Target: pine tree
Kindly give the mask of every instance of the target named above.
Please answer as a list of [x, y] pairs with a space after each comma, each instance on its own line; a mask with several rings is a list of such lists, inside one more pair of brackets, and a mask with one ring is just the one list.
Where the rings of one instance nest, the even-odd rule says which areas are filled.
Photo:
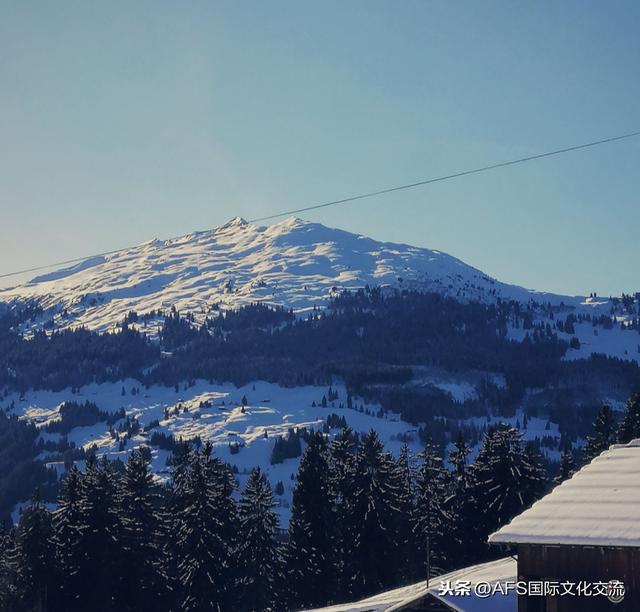
[[133, 450], [125, 466], [117, 491], [118, 511], [121, 528], [121, 556], [119, 572], [120, 580], [116, 591], [120, 609], [134, 612], [146, 608], [154, 609], [162, 599], [162, 586], [164, 582], [159, 565], [160, 554], [159, 543], [159, 520], [156, 510], [158, 500], [148, 460], [142, 450]]
[[84, 559], [83, 542], [83, 526], [81, 506], [80, 507], [83, 491], [83, 474], [73, 465], [62, 481], [59, 495], [57, 508], [53, 514], [53, 525], [57, 564], [60, 578], [59, 589], [60, 609], [69, 612], [84, 610], [84, 604], [78, 600], [77, 596], [82, 590], [83, 586], [79, 580]]
[[179, 543], [178, 532], [180, 525], [180, 520], [186, 510], [187, 499], [182, 493], [188, 489], [189, 468], [193, 459], [189, 445], [180, 440], [174, 447], [172, 454], [168, 463], [173, 467], [171, 483], [165, 494], [166, 503], [159, 513], [159, 526], [161, 533], [162, 550], [161, 559], [161, 572], [166, 578], [166, 587], [168, 594], [164, 597], [168, 602], [168, 609], [178, 609], [182, 603], [182, 589], [180, 581], [178, 566], [179, 558]]
[[453, 449], [449, 455], [449, 462], [453, 468], [448, 480], [448, 496], [445, 501], [445, 508], [450, 517], [450, 536], [444, 547], [446, 556], [458, 565], [474, 561], [469, 545], [474, 539], [473, 528], [474, 522], [475, 506], [470, 486], [471, 482], [468, 458], [471, 450], [464, 440], [463, 434], [459, 430]]
[[418, 557], [422, 570], [421, 575], [428, 578], [441, 573], [446, 564], [445, 549], [450, 531], [450, 517], [445, 509], [446, 491], [446, 471], [442, 464], [442, 459], [433, 446], [428, 445], [421, 455], [421, 462], [416, 485], [416, 516], [414, 528], [414, 534], [418, 547]]
[[572, 476], [575, 470], [575, 466], [571, 449], [568, 445], [562, 452], [560, 463], [559, 472], [554, 479], [554, 484], [560, 484]]
[[188, 472], [184, 473], [178, 483], [177, 495], [181, 497], [182, 510], [175, 518], [177, 569], [180, 588], [180, 609], [187, 611], [207, 610], [218, 611], [222, 610], [230, 587], [228, 566], [230, 551], [224, 536], [224, 526], [220, 518], [220, 504], [223, 493], [221, 486], [216, 480], [210, 465], [211, 459], [209, 449], [205, 449], [202, 453], [191, 452]]
[[116, 503], [116, 476], [113, 468], [105, 458], [97, 462], [93, 456], [87, 460], [87, 467], [82, 482], [80, 505], [80, 532], [82, 536], [80, 544], [82, 561], [78, 569], [78, 583], [81, 588], [77, 595], [78, 602], [83, 608], [97, 612], [113, 610], [119, 581], [119, 561], [120, 557], [119, 526]]
[[626, 406], [625, 413], [618, 429], [618, 441], [621, 443], [627, 443], [634, 439], [640, 438], [640, 393], [635, 393], [629, 397]]
[[349, 592], [349, 582], [345, 568], [348, 533], [349, 508], [353, 496], [354, 488], [355, 465], [357, 445], [352, 429], [346, 426], [334, 439], [330, 447], [330, 478], [331, 496], [334, 501], [335, 525], [335, 544], [334, 548], [335, 560], [335, 569], [337, 577], [336, 593], [338, 599], [346, 598]]
[[398, 493], [394, 476], [394, 462], [389, 453], [384, 452], [384, 447], [375, 431], [370, 431], [364, 438], [356, 459], [353, 500], [349, 507], [347, 549], [348, 554], [345, 570], [350, 581], [351, 594], [356, 597], [386, 589], [396, 583], [398, 568], [393, 565], [396, 558], [396, 542], [398, 519]]
[[17, 590], [22, 600], [22, 604], [26, 610], [47, 610], [49, 606], [49, 597], [55, 594], [55, 557], [51, 514], [42, 502], [37, 490], [30, 505], [23, 513], [17, 531], [15, 560], [17, 577]]
[[234, 551], [238, 548], [239, 540], [238, 536], [239, 526], [238, 510], [233, 495], [236, 485], [235, 475], [229, 465], [223, 462], [219, 458], [211, 456], [212, 446], [208, 442], [204, 447], [203, 454], [208, 457], [207, 466], [210, 471], [212, 479], [221, 494], [217, 499], [216, 516], [221, 525], [221, 532], [224, 545], [224, 571], [222, 577], [226, 587], [223, 597], [223, 609], [233, 608], [237, 595], [234, 589], [240, 567], [238, 565]]
[[486, 538], [494, 531], [520, 513], [539, 497], [546, 484], [546, 477], [539, 458], [531, 449], [526, 448], [522, 442], [522, 434], [510, 426], [500, 425], [489, 429], [485, 435], [482, 447], [472, 468], [472, 495], [477, 513], [474, 527], [475, 541], [471, 543], [480, 555], [486, 554]]
[[20, 598], [17, 587], [16, 568], [15, 559], [16, 555], [15, 528], [8, 529], [3, 524], [0, 533], [0, 612], [12, 612], [21, 608]]
[[402, 447], [394, 467], [395, 487], [397, 491], [397, 517], [398, 521], [395, 540], [396, 558], [394, 564], [398, 569], [400, 583], [406, 583], [416, 577], [416, 568], [415, 559], [418, 552], [414, 532], [415, 528], [416, 510], [414, 484], [414, 476], [408, 447], [405, 443]]
[[471, 450], [465, 441], [461, 430], [459, 431], [456, 440], [454, 444], [454, 448], [449, 455], [449, 461], [453, 468], [454, 483], [458, 486], [467, 479], [467, 460]]
[[593, 434], [587, 437], [586, 443], [583, 452], [583, 463], [587, 463], [606, 450], [616, 441], [616, 435], [613, 414], [609, 406], [604, 405], [598, 414], [593, 424]]
[[330, 484], [327, 445], [326, 440], [320, 432], [316, 432], [310, 437], [308, 446], [303, 454], [298, 471], [298, 478], [293, 493], [288, 543], [285, 549], [286, 569], [286, 580], [290, 590], [289, 596], [291, 608], [324, 605], [335, 597], [336, 590], [335, 547], [335, 516]]
[[269, 483], [259, 468], [253, 468], [239, 503], [239, 521], [240, 527], [239, 547], [237, 553], [238, 566], [243, 569], [239, 585], [239, 608], [246, 612], [267, 612], [277, 609], [277, 592], [282, 568], [278, 541], [276, 532], [278, 519], [273, 509], [276, 506]]

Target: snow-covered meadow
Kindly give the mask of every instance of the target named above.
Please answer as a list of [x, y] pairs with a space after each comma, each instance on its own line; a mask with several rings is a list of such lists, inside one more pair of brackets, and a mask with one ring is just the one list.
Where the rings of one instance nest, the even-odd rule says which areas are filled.
[[[213, 444], [215, 455], [237, 468], [240, 485], [244, 483], [246, 474], [255, 466], [260, 466], [267, 474], [273, 487], [280, 481], [284, 484], [284, 495], [277, 497], [282, 526], [288, 522], [293, 480], [300, 459], [285, 459], [282, 463], [271, 465], [271, 455], [276, 438], [287, 435], [290, 428], [322, 429], [330, 413], [342, 416], [354, 431], [363, 433], [375, 428], [387, 448], [397, 455], [405, 439], [413, 453], [421, 450], [415, 426], [405, 422], [392, 413], [376, 416], [380, 407], [376, 404], [365, 404], [358, 398], [353, 399], [354, 409], [346, 409], [346, 389], [338, 383], [332, 387], [339, 398], [321, 407], [322, 398], [328, 394], [328, 387], [311, 386], [287, 388], [257, 380], [239, 388], [231, 384], [213, 385], [199, 379], [192, 387], [180, 387], [178, 393], [173, 387], [153, 386], [146, 389], [133, 379], [117, 383], [93, 384], [81, 388], [74, 393], [69, 389], [58, 392], [34, 389], [23, 395], [11, 394], [1, 403], [5, 406], [14, 405], [14, 413], [36, 424], [43, 439], [58, 440], [62, 434], [44, 432], [45, 424], [59, 418], [59, 407], [66, 400], [95, 402], [101, 411], [115, 413], [123, 407], [126, 415], [139, 421], [142, 431], [127, 441], [125, 449], [121, 450], [118, 442], [109, 434], [109, 426], [104, 422], [72, 429], [66, 438], [77, 446], [87, 448], [96, 445], [97, 454], [124, 461], [131, 449], [148, 444], [151, 432], [161, 432], [186, 439], [198, 437]], [[170, 471], [166, 464], [170, 452], [152, 447], [152, 469], [159, 478], [168, 478]], [[143, 429], [157, 420], [160, 425], [145, 433]], [[59, 463], [54, 465], [61, 474], [65, 467]], [[240, 446], [238, 453], [232, 453], [232, 446]]]

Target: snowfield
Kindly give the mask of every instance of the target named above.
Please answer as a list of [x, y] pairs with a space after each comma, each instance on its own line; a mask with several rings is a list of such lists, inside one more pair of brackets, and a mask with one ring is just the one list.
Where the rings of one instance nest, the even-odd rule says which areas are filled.
[[[184, 439], [199, 437], [203, 442], [210, 441], [217, 456], [236, 468], [239, 483], [242, 488], [251, 469], [260, 465], [274, 488], [278, 482], [283, 482], [284, 494], [275, 496], [281, 529], [289, 523], [291, 499], [300, 458], [285, 459], [282, 463], [271, 464], [271, 455], [277, 438], [286, 436], [291, 428], [324, 429], [328, 415], [334, 414], [345, 418], [347, 425], [360, 435], [374, 429], [387, 449], [397, 457], [405, 441], [413, 455], [423, 451], [416, 427], [390, 411], [379, 417], [380, 405], [352, 397], [353, 409], [346, 408], [346, 388], [338, 383], [330, 387], [339, 397], [325, 408], [321, 406], [323, 396], [328, 397], [328, 387], [310, 386], [288, 388], [262, 381], [255, 381], [239, 388], [230, 383], [212, 384], [198, 379], [193, 386], [175, 388], [155, 385], [146, 390], [138, 381], [132, 379], [119, 382], [87, 385], [72, 393], [71, 388], [56, 392], [45, 390], [31, 390], [23, 395], [11, 392], [0, 404], [1, 408], [13, 406], [12, 414], [37, 425], [43, 440], [59, 441], [63, 434], [45, 432], [46, 424], [60, 419], [59, 407], [66, 401], [95, 403], [101, 411], [112, 414], [124, 409], [126, 417], [138, 419], [142, 431], [127, 440], [124, 450], [110, 433], [106, 421], [94, 425], [74, 427], [65, 437], [77, 447], [88, 449], [95, 445], [97, 455], [125, 461], [132, 449], [148, 445], [154, 431]], [[559, 438], [558, 425], [532, 416], [522, 434], [526, 441], [548, 436]], [[170, 468], [166, 463], [172, 452], [153, 446], [151, 450], [151, 469], [161, 482], [170, 478]], [[524, 413], [519, 409], [513, 417], [477, 417], [459, 420], [461, 424], [482, 427], [504, 422], [514, 426], [524, 423]], [[475, 389], [470, 383], [449, 378], [440, 387], [450, 390], [454, 398], [475, 395]], [[45, 451], [40, 457], [61, 476], [66, 472], [63, 463], [47, 461], [49, 453]], [[554, 461], [559, 461], [559, 451], [542, 448], [543, 455]], [[470, 461], [477, 455], [479, 444], [471, 448]], [[341, 431], [336, 428], [328, 431], [331, 438]], [[454, 447], [451, 442], [445, 450], [445, 458]], [[122, 418], [112, 426], [116, 431], [123, 422]], [[144, 432], [156, 420], [158, 426]], [[237, 444], [238, 452], [231, 451]]]
[[[565, 356], [566, 360], [574, 360], [587, 358], [592, 354], [602, 354], [625, 360], [640, 361], [640, 336], [635, 330], [623, 329], [618, 324], [610, 329], [605, 329], [601, 326], [594, 327], [590, 322], [575, 323], [575, 334], [571, 335], [563, 332], [557, 332], [559, 338], [569, 342], [574, 335], [580, 341], [580, 348], [569, 348]], [[508, 327], [508, 337], [514, 340], [522, 341], [528, 331], [521, 328]], [[629, 317], [620, 317], [621, 320], [628, 321]], [[605, 311], [594, 311], [595, 314], [601, 314]]]
[[[282, 480], [285, 494], [276, 497], [280, 505], [278, 509], [282, 528], [288, 524], [292, 491], [299, 458], [285, 460], [272, 466], [270, 460], [275, 441], [280, 436], [286, 436], [290, 428], [322, 429], [329, 414], [343, 415], [353, 431], [365, 433], [374, 428], [389, 451], [397, 455], [403, 443], [397, 437], [408, 440], [409, 449], [416, 453], [422, 451], [415, 427], [389, 412], [382, 418], [375, 416], [380, 407], [376, 404], [366, 404], [354, 397], [354, 409], [340, 408], [340, 403], [346, 405], [346, 389], [339, 384], [332, 387], [339, 397], [324, 408], [320, 405], [329, 388], [312, 386], [289, 388], [258, 381], [239, 388], [231, 384], [210, 385], [205, 381], [197, 381], [194, 386], [177, 391], [172, 387], [153, 386], [145, 390], [138, 381], [128, 380], [122, 382], [89, 385], [74, 393], [69, 389], [60, 392], [30, 391], [23, 396], [11, 394], [1, 402], [3, 406], [15, 405], [13, 413], [38, 425], [43, 439], [58, 440], [62, 434], [43, 431], [46, 424], [59, 418], [59, 407], [64, 401], [95, 402], [101, 411], [115, 413], [123, 407], [127, 416], [137, 418], [143, 428], [157, 419], [158, 427], [130, 438], [124, 450], [120, 450], [118, 443], [109, 433], [109, 426], [104, 422], [85, 427], [75, 427], [66, 437], [78, 447], [97, 446], [97, 454], [124, 461], [133, 448], [147, 444], [152, 433], [159, 432], [186, 439], [198, 436], [204, 441], [211, 441], [216, 455], [238, 469], [239, 484], [244, 485], [245, 477], [253, 467], [260, 466], [267, 474], [273, 487]], [[158, 478], [165, 479], [171, 474], [166, 464], [170, 452], [152, 447], [152, 469]], [[61, 474], [65, 471], [63, 464], [51, 464]], [[239, 452], [232, 454], [231, 445], [240, 445]], [[131, 395], [131, 389], [139, 387], [141, 392]], [[372, 414], [357, 410], [361, 405]], [[243, 407], [242, 398], [246, 396], [247, 405]]]
[[[211, 230], [193, 233], [172, 240], [155, 240], [103, 257], [90, 258], [72, 267], [40, 276], [24, 285], [0, 291], [0, 302], [36, 298], [50, 311], [46, 318], [54, 317], [58, 328], [83, 325], [92, 330], [112, 331], [129, 311], [134, 310], [141, 314], [176, 307], [182, 314], [193, 313], [197, 321], [215, 312], [257, 302], [279, 305], [301, 312], [323, 305], [336, 291], [372, 286], [407, 288], [436, 292], [463, 300], [495, 301], [499, 297], [526, 302], [533, 299], [554, 304], [604, 306], [577, 298], [537, 292], [502, 283], [455, 258], [441, 252], [407, 245], [381, 242], [359, 235], [294, 218], [269, 226], [256, 226], [237, 218]], [[157, 331], [157, 322], [149, 322], [149, 332]]]

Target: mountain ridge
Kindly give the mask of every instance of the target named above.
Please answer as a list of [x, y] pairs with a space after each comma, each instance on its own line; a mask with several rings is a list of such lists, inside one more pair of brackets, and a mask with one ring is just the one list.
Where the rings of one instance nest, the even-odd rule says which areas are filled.
[[301, 313], [322, 305], [338, 292], [370, 286], [435, 292], [461, 300], [495, 301], [499, 298], [527, 302], [531, 300], [576, 306], [589, 303], [588, 299], [530, 290], [501, 282], [454, 257], [440, 251], [405, 244], [379, 241], [357, 234], [292, 217], [267, 227], [252, 224], [239, 217], [209, 230], [195, 232], [167, 240], [154, 239], [108, 255], [88, 258], [73, 266], [39, 276], [22, 285], [0, 291], [0, 302], [35, 299], [55, 318], [57, 327], [82, 326], [99, 331], [111, 330], [132, 310], [141, 313], [174, 307], [184, 313], [193, 313], [196, 320], [216, 311], [232, 309], [255, 302], [286, 307]]

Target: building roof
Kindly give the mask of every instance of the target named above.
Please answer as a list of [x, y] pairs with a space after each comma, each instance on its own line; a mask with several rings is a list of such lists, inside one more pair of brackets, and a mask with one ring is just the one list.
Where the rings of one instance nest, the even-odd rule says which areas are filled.
[[513, 612], [517, 610], [517, 597], [514, 590], [505, 595], [497, 593], [489, 597], [477, 597], [472, 590], [469, 595], [440, 594], [440, 583], [448, 580], [452, 585], [459, 581], [464, 581], [472, 585], [482, 582], [493, 584], [515, 581], [517, 574], [517, 563], [515, 558], [508, 557], [502, 559], [460, 569], [431, 579], [429, 589], [424, 581], [382, 593], [357, 602], [332, 606], [316, 610], [311, 612], [384, 612], [401, 611], [426, 597], [431, 596], [443, 603], [449, 609], [464, 612]]
[[[431, 579], [428, 593], [443, 604], [448, 609], [460, 612], [516, 612], [518, 606], [516, 590], [507, 588], [507, 584], [513, 584], [517, 578], [517, 561], [515, 557], [508, 557], [464, 568]], [[397, 604], [385, 609], [385, 612], [398, 612], [412, 608], [411, 604], [418, 601], [424, 597], [423, 593], [407, 597]], [[455, 587], [456, 583], [468, 583], [470, 590], [469, 594], [443, 593], [440, 585], [446, 582]], [[498, 590], [491, 596], [479, 596], [475, 591], [475, 586], [481, 583], [486, 583], [493, 587], [499, 583], [505, 587], [502, 591]]]
[[613, 445], [570, 478], [553, 489], [550, 493], [489, 537], [489, 543], [581, 545], [620, 547], [640, 547], [640, 438], [623, 445]]

